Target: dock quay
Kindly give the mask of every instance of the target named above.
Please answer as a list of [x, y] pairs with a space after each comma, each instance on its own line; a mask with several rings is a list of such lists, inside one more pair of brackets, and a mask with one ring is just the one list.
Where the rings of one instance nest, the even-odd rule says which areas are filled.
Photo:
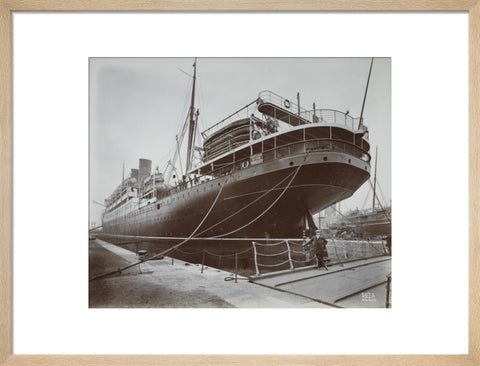
[[385, 256], [333, 264], [328, 267], [328, 271], [310, 266], [292, 271], [287, 270], [256, 276], [242, 276], [223, 270], [166, 256], [144, 262], [114, 275], [98, 277], [105, 273], [111, 272], [138, 261], [139, 254], [97, 238], [89, 241], [89, 279], [98, 278], [89, 282], [89, 308], [121, 308], [125, 307], [172, 308], [322, 308], [349, 307], [386, 307], [387, 277], [390, 271], [390, 257]]
[[[346, 263], [331, 265], [328, 270], [311, 267], [294, 271], [287, 271], [261, 276], [252, 276], [251, 281], [257, 284], [280, 291], [296, 294], [335, 307], [343, 307], [347, 305], [351, 307], [387, 307], [386, 292], [386, 287], [391, 266], [391, 257], [377, 257], [360, 260], [356, 260]], [[391, 303], [390, 294], [389, 295], [389, 303]]]

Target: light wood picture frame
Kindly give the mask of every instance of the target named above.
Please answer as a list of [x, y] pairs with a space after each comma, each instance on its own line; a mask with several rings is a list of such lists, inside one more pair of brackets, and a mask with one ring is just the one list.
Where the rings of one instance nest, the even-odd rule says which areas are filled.
[[[247, 0], [243, 1], [229, 0], [222, 1], [208, 0], [195, 2], [183, 0], [174, 1], [152, 0], [139, 1], [131, 0], [94, 0], [90, 1], [74, 0], [48, 0], [40, 1], [0, 0], [0, 192], [1, 215], [0, 220], [0, 364], [9, 365], [166, 365], [246, 365], [250, 364], [295, 365], [327, 364], [350, 365], [480, 365], [480, 301], [479, 256], [480, 164], [478, 143], [480, 145], [480, 0], [407, 0], [403, 1], [373, 0], [269, 0], [261, 1]], [[125, 12], [144, 11], [300, 11], [336, 11], [359, 12], [372, 11], [455, 12], [461, 11], [469, 13], [469, 350], [468, 355], [16, 355], [12, 354], [12, 186], [12, 13], [27, 11], [36, 12], [59, 11], [121, 11]]]

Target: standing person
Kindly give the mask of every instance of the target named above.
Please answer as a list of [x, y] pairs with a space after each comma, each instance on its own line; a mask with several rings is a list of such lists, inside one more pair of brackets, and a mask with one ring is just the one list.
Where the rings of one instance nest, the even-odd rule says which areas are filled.
[[392, 254], [392, 239], [391, 235], [389, 235], [385, 238], [386, 242], [387, 252], [390, 257]]
[[317, 259], [317, 267], [319, 270], [322, 265], [327, 271], [328, 269], [324, 261], [324, 256], [326, 253], [326, 247], [327, 241], [323, 238], [320, 235], [320, 230], [316, 230], [315, 235], [312, 237], [311, 241], [313, 250]]

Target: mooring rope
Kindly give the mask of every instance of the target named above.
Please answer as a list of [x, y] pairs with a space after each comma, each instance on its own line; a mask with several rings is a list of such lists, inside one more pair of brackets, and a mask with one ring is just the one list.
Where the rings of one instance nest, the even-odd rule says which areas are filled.
[[255, 245], [264, 246], [276, 246], [281, 244], [285, 244], [285, 240], [283, 240], [278, 242], [272, 243], [261, 243], [255, 242]]
[[189, 255], [195, 255], [202, 254], [203, 252], [203, 250], [195, 252], [186, 252], [181, 250], [177, 248], [174, 251], [178, 252], [182, 254]]
[[270, 257], [282, 255], [289, 252], [288, 248], [287, 250], [284, 251], [279, 253], [269, 254], [257, 253], [258, 256], [263, 256]]
[[224, 257], [233, 256], [237, 255], [237, 256], [248, 252], [254, 249], [251, 247], [249, 248], [247, 248], [247, 249], [237, 253], [225, 254], [220, 254], [222, 255], [215, 253], [211, 252], [205, 249], [199, 252], [201, 253], [204, 251], [204, 252], [213, 256]]
[[[97, 276], [88, 281], [91, 281], [108, 276], [113, 274], [118, 273], [147, 261], [152, 260], [172, 252], [193, 238], [201, 226], [205, 221], [211, 212], [230, 177], [230, 175], [223, 183], [214, 201], [205, 216], [188, 238], [170, 248], [167, 249], [151, 257], [136, 262], [124, 267], [118, 269], [114, 271]], [[258, 216], [246, 224], [228, 233], [215, 236], [212, 238], [221, 238], [239, 231], [255, 222], [260, 218], [274, 206], [284, 194], [291, 185], [299, 171], [306, 161], [309, 155], [307, 153], [302, 163], [298, 166], [289, 182], [285, 187], [277, 198]], [[291, 173], [275, 186], [280, 184], [292, 174]], [[199, 235], [207, 230], [212, 228], [208, 228], [197, 235]], [[213, 226], [212, 227], [218, 225], [218, 223]], [[125, 235], [124, 235], [124, 237], [130, 237]], [[269, 192], [275, 188], [272, 188]], [[206, 241], [209, 238], [205, 238]], [[256, 199], [257, 201], [260, 197]]]
[[122, 272], [122, 271], [130, 268], [140, 264], [149, 260], [152, 260], [167, 254], [168, 253], [175, 250], [192, 238], [207, 218], [218, 200], [223, 189], [225, 185], [228, 181], [230, 177], [228, 177], [223, 183], [216, 197], [208, 211], [204, 217], [195, 229], [190, 235], [190, 236], [178, 244], [174, 245], [174, 246], [163, 251], [147, 259], [143, 259], [129, 265], [108, 273], [94, 277], [88, 281], [91, 281], [108, 276], [113, 274]]
[[265, 196], [274, 190], [294, 173], [294, 171], [293, 171], [287, 175], [279, 182], [273, 187], [265, 192], [254, 200], [233, 213], [215, 224], [204, 230], [198, 234], [196, 235], [201, 235], [217, 226], [231, 218], [237, 215], [246, 209]]
[[215, 236], [216, 237], [220, 238], [232, 234], [241, 230], [250, 225], [259, 219], [266, 213], [277, 203], [287, 190], [290, 186], [297, 175], [300, 169], [306, 161], [308, 156], [308, 153], [305, 157], [303, 162], [299, 165], [294, 174], [287, 185], [282, 191], [279, 196], [275, 199], [273, 203], [268, 206], [262, 213], [252, 220], [246, 224], [238, 228], [227, 233]]
[[270, 267], [274, 267], [289, 263], [290, 263], [290, 261], [288, 258], [287, 260], [280, 263], [274, 264], [269, 265], [265, 264], [258, 263], [258, 266]]

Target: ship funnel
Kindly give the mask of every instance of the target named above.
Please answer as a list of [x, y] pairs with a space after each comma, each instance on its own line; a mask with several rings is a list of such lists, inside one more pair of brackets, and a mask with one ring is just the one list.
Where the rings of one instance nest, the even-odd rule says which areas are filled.
[[150, 176], [151, 172], [152, 161], [147, 159], [139, 159], [138, 181], [138, 182], [142, 182], [143, 180], [146, 176]]
[[130, 178], [134, 178], [137, 179], [138, 182], [138, 173], [139, 173], [138, 169], [134, 169], [132, 168], [130, 172]]

